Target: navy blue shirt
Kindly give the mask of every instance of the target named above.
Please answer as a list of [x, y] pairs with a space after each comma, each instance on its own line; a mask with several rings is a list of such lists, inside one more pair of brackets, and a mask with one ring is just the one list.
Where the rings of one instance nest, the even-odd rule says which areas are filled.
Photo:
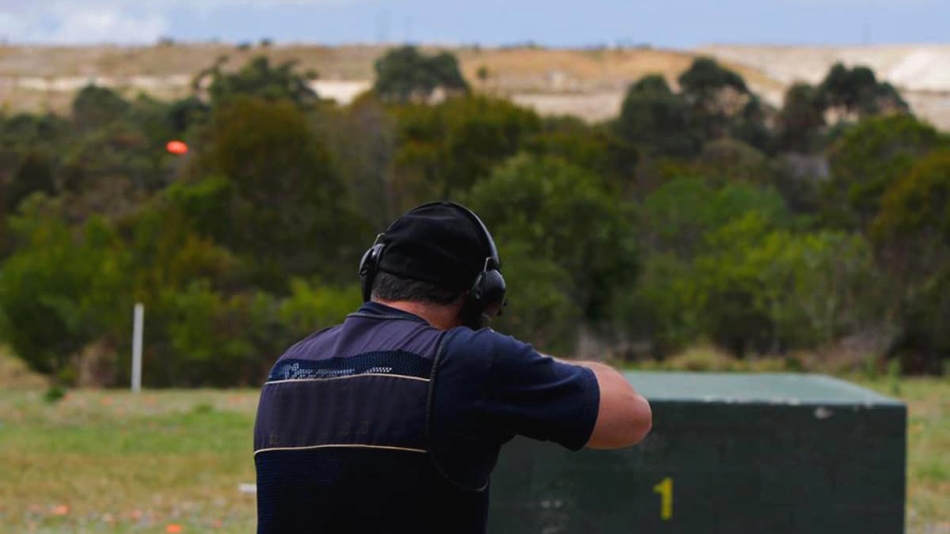
[[[309, 519], [339, 516], [354, 501], [369, 497], [377, 508], [397, 501], [407, 492], [417, 496], [384, 513], [386, 527], [376, 527], [365, 513], [346, 514], [365, 524], [347, 523], [345, 528], [328, 522], [312, 531], [417, 532], [484, 532], [486, 527], [489, 479], [502, 445], [518, 435], [558, 444], [571, 450], [580, 450], [589, 440], [597, 418], [600, 390], [591, 370], [558, 361], [513, 338], [488, 329], [474, 331], [464, 326], [440, 333], [419, 317], [378, 303], [366, 303], [342, 324], [316, 333], [289, 349], [278, 361], [262, 394], [255, 437], [258, 484], [259, 532], [302, 532], [310, 530], [275, 526], [289, 524], [286, 516], [306, 508]], [[358, 487], [343, 487], [348, 480]], [[454, 520], [444, 509], [453, 509]], [[344, 378], [365, 377], [356, 382]]]
[[[433, 453], [439, 463], [454, 466], [453, 476], [468, 469], [476, 472], [485, 465], [494, 466], [500, 446], [518, 435], [559, 444], [571, 450], [580, 450], [589, 440], [598, 414], [599, 390], [594, 373], [589, 369], [560, 362], [535, 350], [531, 345], [489, 329], [475, 331], [461, 326], [446, 333], [443, 352], [437, 363], [437, 378], [433, 387], [432, 419], [430, 425]], [[474, 484], [483, 487], [489, 480], [483, 479]]]

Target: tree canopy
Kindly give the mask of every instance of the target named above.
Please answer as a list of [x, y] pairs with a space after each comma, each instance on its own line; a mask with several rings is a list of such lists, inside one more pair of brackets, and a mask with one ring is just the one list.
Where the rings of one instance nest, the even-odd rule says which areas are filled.
[[390, 51], [375, 62], [376, 79], [374, 90], [382, 100], [398, 102], [427, 101], [438, 88], [454, 93], [468, 93], [469, 85], [462, 75], [456, 57], [451, 53], [443, 52], [428, 56], [420, 52], [415, 46], [405, 46]]
[[[558, 355], [661, 358], [694, 344], [711, 342], [741, 358], [829, 350], [858, 338], [877, 362], [896, 357], [905, 371], [940, 374], [950, 354], [946, 325], [950, 312], [950, 173], [950, 137], [910, 114], [897, 92], [863, 67], [834, 67], [821, 85], [793, 85], [780, 109], [772, 108], [737, 72], [706, 58], [698, 58], [674, 83], [654, 74], [631, 83], [617, 118], [593, 125], [571, 117], [548, 117], [504, 99], [471, 93], [454, 56], [405, 47], [379, 57], [377, 87], [344, 107], [321, 99], [311, 89], [313, 74], [260, 57], [233, 69], [221, 59], [196, 78], [193, 93], [169, 102], [94, 86], [77, 93], [69, 115], [0, 113], [0, 340], [31, 367], [63, 384], [116, 385], [128, 375], [132, 306], [140, 301], [148, 311], [144, 377], [148, 386], [246, 386], [259, 384], [277, 355], [296, 340], [339, 321], [361, 303], [356, 269], [362, 253], [396, 216], [420, 203], [437, 199], [459, 200], [481, 214], [498, 243], [511, 302], [496, 327]], [[170, 154], [165, 147], [171, 139], [187, 143], [187, 154]], [[434, 98], [441, 87], [450, 98]]]

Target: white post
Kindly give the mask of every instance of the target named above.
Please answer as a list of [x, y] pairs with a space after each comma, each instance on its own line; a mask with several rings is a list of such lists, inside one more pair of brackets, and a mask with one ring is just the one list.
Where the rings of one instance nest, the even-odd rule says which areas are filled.
[[133, 341], [132, 370], [131, 388], [134, 393], [140, 392], [141, 387], [142, 361], [142, 343], [144, 315], [144, 307], [141, 303], [137, 303], [134, 308]]

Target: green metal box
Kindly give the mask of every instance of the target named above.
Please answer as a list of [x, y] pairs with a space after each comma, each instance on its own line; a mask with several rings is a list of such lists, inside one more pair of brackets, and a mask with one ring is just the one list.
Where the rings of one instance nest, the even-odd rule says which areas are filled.
[[652, 433], [638, 446], [620, 451], [567, 451], [557, 446], [519, 438], [504, 448], [492, 481], [489, 532], [500, 534], [721, 533], [737, 534], [820, 533], [899, 533], [904, 531], [906, 452], [906, 405], [852, 384], [826, 376], [782, 374], [629, 373], [626, 378], [652, 403], [654, 422]]

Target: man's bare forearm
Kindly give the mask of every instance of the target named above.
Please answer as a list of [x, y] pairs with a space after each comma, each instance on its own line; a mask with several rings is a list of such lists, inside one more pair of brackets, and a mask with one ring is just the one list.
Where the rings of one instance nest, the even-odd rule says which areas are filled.
[[598, 419], [591, 441], [586, 445], [590, 448], [609, 449], [632, 445], [642, 440], [649, 432], [652, 427], [652, 411], [648, 401], [636, 391], [620, 371], [604, 363], [591, 361], [576, 361], [558, 360], [564, 363], [591, 369], [597, 379], [601, 395]]

